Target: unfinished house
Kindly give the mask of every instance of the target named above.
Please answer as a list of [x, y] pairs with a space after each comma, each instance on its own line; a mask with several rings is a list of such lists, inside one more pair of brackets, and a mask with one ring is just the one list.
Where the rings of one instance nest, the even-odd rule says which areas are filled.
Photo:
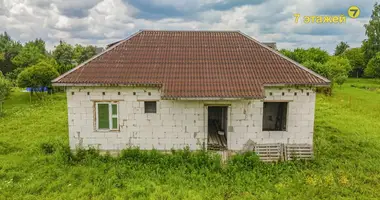
[[316, 94], [314, 88], [328, 86], [330, 81], [278, 53], [273, 49], [238, 31], [140, 31], [125, 39], [114, 43], [103, 52], [59, 77], [53, 81], [53, 85], [66, 87], [67, 94], [69, 137], [71, 149], [90, 146], [105, 150], [119, 150], [130, 147], [164, 150], [189, 148], [193, 150], [202, 149], [222, 151], [232, 151], [253, 150], [264, 159], [293, 159], [295, 154], [307, 158], [312, 157], [314, 115]]

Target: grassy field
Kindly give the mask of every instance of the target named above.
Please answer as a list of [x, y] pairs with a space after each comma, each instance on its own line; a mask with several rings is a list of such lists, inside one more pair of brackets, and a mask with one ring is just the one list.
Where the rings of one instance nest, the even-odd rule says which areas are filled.
[[34, 100], [30, 103], [29, 94], [20, 92], [13, 92], [10, 98], [5, 104], [5, 116], [0, 119], [0, 199], [380, 199], [380, 81], [351, 79], [341, 87], [336, 87], [333, 97], [319, 95], [317, 99], [315, 131], [315, 151], [316, 159], [312, 162], [290, 162], [278, 164], [266, 164], [258, 163], [255, 157], [247, 155], [237, 157], [225, 166], [221, 166], [217, 159], [201, 152], [196, 155], [183, 151], [170, 156], [154, 152], [144, 153], [133, 150], [125, 151], [123, 156], [116, 158], [105, 156], [99, 156], [94, 152], [82, 152], [78, 155], [73, 155], [67, 150], [68, 142], [66, 103], [65, 94], [56, 94], [41, 101]]

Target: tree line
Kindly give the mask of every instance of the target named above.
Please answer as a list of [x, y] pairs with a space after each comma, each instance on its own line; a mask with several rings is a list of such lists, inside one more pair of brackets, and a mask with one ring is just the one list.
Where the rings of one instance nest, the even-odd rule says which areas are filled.
[[366, 35], [368, 39], [363, 40], [361, 47], [351, 48], [347, 42], [341, 42], [336, 46], [334, 54], [330, 56], [327, 51], [315, 47], [307, 49], [298, 48], [291, 50], [281, 49], [280, 52], [284, 55], [292, 59], [306, 67], [331, 80], [333, 85], [335, 84], [342, 85], [348, 77], [355, 77], [380, 78], [380, 6], [377, 2], [373, 8], [371, 17], [368, 23], [364, 25]]
[[27, 42], [23, 45], [19, 41], [13, 40], [7, 32], [0, 34], [0, 35], [0, 104], [9, 95], [11, 87], [18, 86], [23, 88], [30, 87], [32, 92], [34, 90], [39, 91], [43, 87], [51, 88], [51, 81], [55, 78], [71, 69], [77, 65], [87, 60], [96, 55], [97, 46], [84, 46], [77, 44], [73, 46], [61, 40], [52, 52], [46, 49], [45, 42], [41, 39], [37, 39]]
[[96, 46], [84, 46], [77, 44], [73, 46], [63, 41], [60, 41], [53, 51], [46, 51], [45, 42], [41, 39], [37, 39], [27, 42], [23, 45], [19, 42], [14, 40], [5, 32], [0, 35], [0, 70], [7, 79], [11, 81], [16, 81], [21, 72], [32, 67], [41, 66], [49, 66], [52, 71], [62, 74], [90, 58], [96, 54]]

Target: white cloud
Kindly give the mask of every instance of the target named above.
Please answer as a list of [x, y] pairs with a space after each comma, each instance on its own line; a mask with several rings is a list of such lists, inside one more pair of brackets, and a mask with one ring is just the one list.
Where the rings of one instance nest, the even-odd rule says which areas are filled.
[[[61, 39], [73, 44], [78, 43], [104, 46], [109, 43], [119, 40], [141, 29], [161, 29], [182, 30], [186, 29], [197, 30], [239, 30], [261, 41], [276, 41], [279, 48], [289, 48], [319, 46], [331, 52], [339, 41], [346, 41], [352, 46], [360, 46], [361, 41], [365, 38], [363, 25], [368, 22], [370, 12], [375, 1], [371, 0], [354, 1], [348, 0], [344, 2], [336, 0], [278, 0], [256, 1], [252, 5], [252, 1], [248, 0], [246, 4], [240, 0], [238, 2], [232, 1], [225, 3], [221, 0], [210, 0], [206, 1], [194, 0], [189, 1], [159, 0], [141, 0], [145, 5], [149, 5], [149, 9], [145, 11], [143, 6], [138, 8], [133, 6], [136, 2], [132, 3], [128, 0], [4, 0], [0, 0], [0, 31], [7, 31], [13, 38], [24, 42], [37, 38], [41, 38], [45, 40], [49, 49], [53, 48]], [[360, 19], [348, 19], [346, 24], [339, 25], [311, 24], [295, 23], [293, 14], [299, 12], [302, 16], [320, 14], [332, 15], [346, 11], [349, 6], [355, 4], [363, 10]], [[148, 17], [149, 11], [168, 12], [159, 18]], [[231, 5], [231, 9], [212, 8], [216, 5]], [[187, 15], [179, 15], [178, 12], [183, 12]]]

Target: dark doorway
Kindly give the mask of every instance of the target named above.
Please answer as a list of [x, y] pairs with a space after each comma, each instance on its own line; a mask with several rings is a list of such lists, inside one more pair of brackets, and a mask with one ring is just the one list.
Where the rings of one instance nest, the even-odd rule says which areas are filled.
[[210, 150], [226, 150], [227, 148], [227, 107], [225, 106], [209, 106], [208, 109], [208, 145], [207, 149]]

